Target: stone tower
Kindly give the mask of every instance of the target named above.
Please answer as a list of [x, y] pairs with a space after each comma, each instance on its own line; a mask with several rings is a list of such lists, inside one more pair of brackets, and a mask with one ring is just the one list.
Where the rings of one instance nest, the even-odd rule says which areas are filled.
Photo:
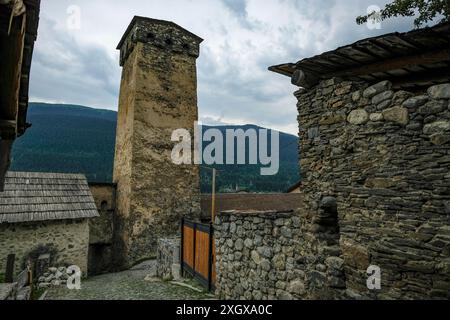
[[123, 68], [120, 92], [117, 128], [114, 173], [114, 181], [117, 185], [117, 214], [115, 250], [117, 255], [116, 264], [123, 266], [128, 266], [139, 260], [153, 255], [156, 251], [156, 245], [158, 238], [178, 233], [182, 216], [200, 217], [200, 201], [199, 174], [198, 167], [193, 165], [174, 165], [171, 160], [171, 154], [174, 143], [170, 141], [173, 130], [181, 128], [190, 130], [193, 136], [194, 122], [198, 120], [196, 61], [202, 39], [179, 26], [171, 22], [140, 17], [134, 17], [117, 48], [120, 52], [120, 64]]

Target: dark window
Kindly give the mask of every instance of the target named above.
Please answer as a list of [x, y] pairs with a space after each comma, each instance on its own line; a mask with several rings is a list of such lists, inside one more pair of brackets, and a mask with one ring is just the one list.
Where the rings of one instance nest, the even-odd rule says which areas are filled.
[[102, 201], [101, 203], [100, 210], [103, 212], [107, 211], [108, 207], [108, 205], [107, 201]]

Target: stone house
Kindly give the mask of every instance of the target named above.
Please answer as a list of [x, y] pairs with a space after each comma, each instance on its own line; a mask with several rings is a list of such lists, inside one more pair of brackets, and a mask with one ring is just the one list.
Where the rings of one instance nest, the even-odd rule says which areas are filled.
[[[415, 299], [436, 298], [450, 298], [450, 45], [450, 22], [405, 33], [393, 33], [363, 40], [298, 62], [272, 66], [270, 70], [290, 77], [293, 84], [301, 87], [294, 93], [298, 100], [300, 148], [300, 166], [302, 170], [302, 207], [293, 217], [259, 216], [255, 220], [264, 224], [262, 231], [284, 229], [285, 236], [278, 239], [269, 238], [272, 245], [286, 243], [293, 237], [302, 236], [301, 247], [282, 248], [277, 253], [263, 245], [255, 250], [255, 270], [266, 269], [260, 276], [272, 278], [262, 293], [252, 282], [246, 290], [255, 294], [246, 297], [341, 298]], [[227, 278], [238, 271], [233, 269], [234, 261], [219, 252], [224, 243], [234, 244], [222, 223], [227, 220], [219, 215], [216, 222], [222, 239], [216, 239], [219, 295], [229, 298], [240, 298], [241, 294], [236, 289], [241, 277]], [[381, 288], [372, 291], [367, 285], [367, 270], [371, 265], [381, 268]], [[289, 261], [290, 272], [297, 272], [298, 278], [286, 279], [286, 265], [280, 264], [278, 270], [270, 269], [281, 260]], [[247, 218], [232, 213], [233, 223]], [[250, 261], [252, 249], [240, 261]], [[221, 261], [226, 262], [227, 267], [220, 270]], [[302, 233], [295, 236], [294, 227]]]
[[51, 262], [54, 266], [67, 265], [78, 265], [85, 276], [88, 269], [89, 232], [89, 219], [99, 216], [96, 206], [85, 177], [81, 175], [67, 174], [7, 172], [5, 183], [5, 191], [0, 194], [0, 270], [5, 270], [6, 258], [9, 254], [16, 254], [15, 271], [22, 270], [28, 258], [37, 259], [39, 255], [49, 253]]

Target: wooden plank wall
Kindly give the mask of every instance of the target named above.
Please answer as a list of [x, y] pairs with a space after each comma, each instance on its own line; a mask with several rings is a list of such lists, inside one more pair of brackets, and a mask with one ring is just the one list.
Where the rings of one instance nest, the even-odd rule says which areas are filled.
[[190, 227], [189, 227], [185, 225], [183, 227], [184, 231], [183, 244], [183, 262], [187, 264], [193, 269], [194, 269], [194, 230]]
[[[207, 283], [209, 288], [214, 285], [216, 278], [215, 261], [215, 249], [213, 233], [213, 229], [211, 225], [189, 222], [186, 225], [183, 221], [182, 248], [182, 264], [191, 269], [192, 270], [185, 270], [202, 279], [203, 284]], [[210, 250], [210, 243], [212, 246], [212, 250]]]
[[209, 273], [209, 234], [196, 229], [196, 248], [195, 253], [196, 257], [195, 262], [195, 271], [202, 275], [206, 279], [208, 279]]

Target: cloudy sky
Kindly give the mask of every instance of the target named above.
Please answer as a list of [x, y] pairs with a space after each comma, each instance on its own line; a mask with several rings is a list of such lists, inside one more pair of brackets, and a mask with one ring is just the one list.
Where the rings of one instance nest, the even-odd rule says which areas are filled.
[[[236, 124], [255, 124], [297, 134], [295, 98], [291, 95], [295, 89], [288, 78], [268, 71], [268, 66], [288, 62], [292, 62], [351, 43], [360, 39], [394, 31], [407, 31], [413, 27], [411, 19], [400, 18], [382, 23], [381, 29], [370, 29], [366, 26], [356, 26], [355, 17], [366, 12], [369, 6], [376, 5], [383, 7], [387, 0], [160, 0], [42, 0], [39, 33], [33, 60], [30, 91], [31, 101], [77, 104], [106, 109], [117, 110], [117, 105], [121, 70], [119, 66], [116, 46], [133, 16], [138, 15], [173, 21], [205, 39], [201, 47], [201, 55], [198, 61], [198, 84], [200, 119], [207, 124], [229, 123]], [[81, 22], [78, 29], [74, 19], [79, 14]]]

